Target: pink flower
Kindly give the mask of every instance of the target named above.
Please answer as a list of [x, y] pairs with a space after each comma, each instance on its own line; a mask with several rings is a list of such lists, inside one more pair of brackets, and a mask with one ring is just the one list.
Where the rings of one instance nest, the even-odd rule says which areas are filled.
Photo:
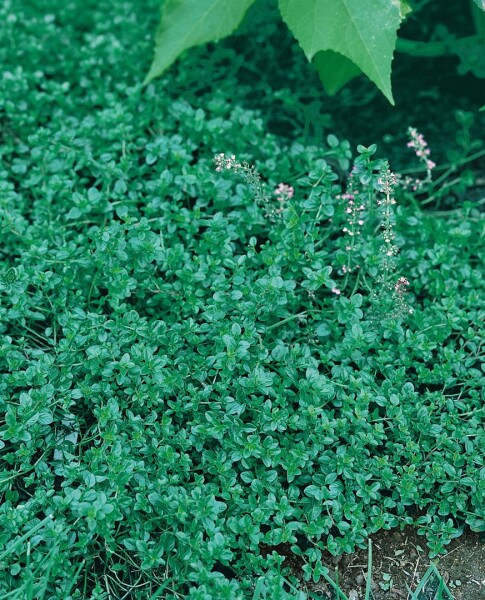
[[275, 188], [274, 192], [279, 202], [284, 202], [292, 198], [294, 194], [294, 188], [287, 184], [281, 183]]
[[333, 291], [331, 292], [337, 295], [340, 295], [341, 293], [342, 292], [338, 289], [339, 288], [333, 287], [331, 291]]
[[410, 140], [406, 146], [413, 149], [416, 155], [426, 166], [428, 179], [432, 178], [431, 177], [431, 173], [432, 169], [437, 165], [428, 158], [430, 150], [426, 141], [423, 135], [417, 131], [417, 129], [409, 126], [408, 131], [408, 135], [410, 136]]
[[405, 290], [410, 284], [409, 281], [404, 277], [400, 277], [394, 286], [395, 292], [401, 297]]

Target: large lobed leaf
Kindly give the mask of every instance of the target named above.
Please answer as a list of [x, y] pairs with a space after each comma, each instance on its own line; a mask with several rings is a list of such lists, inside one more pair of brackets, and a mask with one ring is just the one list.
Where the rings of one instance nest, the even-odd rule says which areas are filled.
[[349, 81], [363, 72], [350, 60], [344, 56], [330, 50], [318, 51], [313, 60], [313, 64], [317, 70], [318, 74], [326, 92], [330, 95], [334, 95]]
[[390, 80], [392, 59], [397, 37], [397, 32], [403, 15], [401, 3], [397, 0], [320, 0], [279, 0], [280, 10], [283, 18], [300, 44], [310, 61], [320, 51], [331, 51], [339, 54], [348, 59], [375, 83], [392, 104], [394, 104]]
[[253, 4], [255, 0], [165, 0], [162, 9], [161, 19], [156, 41], [154, 58], [148, 74], [145, 79], [145, 83], [162, 74], [178, 57], [185, 50], [204, 43], [217, 41], [229, 35], [238, 27], [249, 7]]

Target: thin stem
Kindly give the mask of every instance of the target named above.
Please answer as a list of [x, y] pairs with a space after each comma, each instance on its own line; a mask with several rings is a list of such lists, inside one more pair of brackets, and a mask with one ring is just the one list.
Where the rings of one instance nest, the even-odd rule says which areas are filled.
[[265, 328], [267, 332], [268, 331], [271, 330], [287, 322], [304, 317], [306, 314], [313, 313], [318, 313], [322, 311], [316, 310], [307, 310], [300, 313], [293, 315], [282, 320], [270, 326]]
[[[445, 176], [447, 176], [457, 168], [466, 164], [485, 155], [485, 148], [467, 157], [461, 159], [455, 163], [445, 163], [435, 167], [435, 171], [449, 170], [449, 173]], [[405, 175], [420, 172], [424, 172], [427, 170], [426, 167], [418, 167], [416, 168], [403, 170], [399, 172], [401, 175]], [[443, 175], [431, 184], [436, 185], [444, 176]]]
[[[440, 189], [440, 191], [442, 191], [453, 186], [461, 181], [461, 178], [459, 177], [443, 185]], [[423, 206], [431, 203], [437, 198], [437, 194], [433, 194], [430, 196], [425, 200], [421, 202], [421, 206]]]
[[[415, 40], [411, 40], [403, 38], [397, 38], [396, 51], [398, 52], [405, 53], [412, 56], [425, 57], [438, 57], [453, 54], [452, 46], [446, 41], [442, 41], [424, 42]], [[476, 36], [470, 36], [474, 38]]]

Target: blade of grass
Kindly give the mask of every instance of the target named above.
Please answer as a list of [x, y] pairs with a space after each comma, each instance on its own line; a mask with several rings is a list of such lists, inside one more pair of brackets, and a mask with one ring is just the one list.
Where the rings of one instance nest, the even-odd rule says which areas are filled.
[[173, 578], [170, 578], [165, 581], [162, 584], [155, 592], [150, 598], [149, 600], [154, 600], [159, 599], [160, 595], [173, 580]]
[[30, 565], [31, 545], [29, 540], [27, 543], [26, 559], [26, 563], [25, 572], [30, 573], [26, 583], [26, 596], [28, 600], [30, 600], [32, 596], [33, 592], [32, 586], [33, 584], [33, 576]]
[[289, 580], [284, 577], [282, 577], [283, 580], [290, 588], [291, 589], [298, 594], [300, 593], [300, 590], [293, 585]]
[[71, 580], [71, 582], [69, 586], [66, 590], [66, 596], [69, 595], [76, 582], [83, 567], [85, 563], [85, 560], [83, 559], [80, 564]]
[[[439, 583], [439, 590], [441, 595], [444, 590], [447, 594], [447, 598], [442, 597], [444, 598], [442, 600], [454, 600], [451, 592], [447, 586], [443, 578], [440, 574], [435, 565], [432, 562], [431, 567], [434, 572], [434, 574], [438, 577]], [[441, 600], [441, 597], [440, 595], [438, 599], [439, 600]]]
[[2, 600], [4, 600], [8, 598], [11, 599], [17, 599], [21, 600], [21, 596], [18, 596], [18, 594], [22, 592], [23, 594], [22, 590], [20, 590], [16, 589], [1, 596]]
[[336, 592], [337, 594], [337, 598], [341, 600], [349, 600], [348, 598], [331, 578], [331, 577], [324, 572], [323, 571], [323, 576], [325, 579], [332, 587]]
[[[430, 566], [427, 570], [420, 581], [415, 591], [411, 592], [408, 586], [408, 590], [411, 595], [410, 600], [420, 600], [419, 595], [424, 590], [429, 579], [432, 574], [436, 576], [439, 582], [439, 586], [438, 590], [439, 594], [436, 598], [436, 600], [453, 600], [453, 597], [450, 591], [446, 585], [442, 577], [433, 563], [432, 562]], [[447, 598], [443, 598], [441, 593], [440, 588], [445, 591], [448, 596]]]
[[259, 578], [256, 585], [253, 596], [253, 600], [259, 600], [260, 596], [261, 597], [263, 598], [262, 593], [264, 592], [265, 596], [264, 597], [266, 596], [266, 590], [263, 578]]
[[48, 516], [32, 528], [25, 534], [18, 539], [1, 554], [0, 555], [0, 562], [6, 558], [10, 554], [21, 544], [27, 539], [40, 529], [49, 521], [52, 519], [52, 515], [48, 515]]
[[419, 595], [424, 588], [430, 575], [433, 571], [431, 567], [432, 566], [430, 566], [425, 573], [419, 583], [415, 591], [413, 592], [410, 600], [419, 600]]
[[[21, 587], [11, 591], [2, 596], [1, 600], [8, 598], [15, 600], [32, 600], [36, 597], [36, 600], [42, 600], [45, 594], [45, 590], [52, 565], [49, 559], [57, 548], [53, 547], [32, 572], [30, 566], [30, 542], [28, 542], [26, 556], [26, 564], [25, 571], [31, 571], [25, 577]], [[47, 576], [47, 581], [42, 592], [42, 596], [40, 596], [35, 592], [34, 585], [35, 578], [39, 571], [44, 570], [45, 572], [45, 564], [48, 563], [47, 572], [41, 579], [45, 579]]]
[[369, 538], [368, 559], [367, 574], [367, 578], [365, 594], [365, 600], [370, 600], [371, 596], [371, 584], [372, 562], [372, 542]]
[[[50, 562], [47, 568], [46, 574], [43, 577], [44, 580], [43, 585], [40, 591], [38, 597], [36, 593], [35, 595], [37, 599], [38, 600], [42, 600], [45, 596], [50, 577], [50, 573], [52, 568], [52, 562]], [[32, 596], [32, 600], [33, 600], [34, 596]]]

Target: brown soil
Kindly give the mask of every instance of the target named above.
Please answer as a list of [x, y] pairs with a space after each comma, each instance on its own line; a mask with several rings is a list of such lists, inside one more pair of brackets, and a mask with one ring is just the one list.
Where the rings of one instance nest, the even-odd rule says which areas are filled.
[[[406, 600], [410, 597], [409, 590], [414, 592], [429, 566], [433, 562], [453, 596], [453, 600], [485, 600], [485, 541], [482, 534], [467, 532], [447, 545], [447, 554], [430, 560], [425, 538], [417, 534], [415, 529], [408, 527], [402, 531], [381, 531], [372, 536], [372, 585], [373, 600]], [[323, 557], [323, 564], [329, 568], [333, 580], [337, 569], [339, 585], [349, 600], [364, 600], [367, 574], [367, 550], [359, 550], [354, 553], [337, 557], [328, 554]], [[323, 578], [319, 583], [305, 582], [301, 568], [304, 563], [301, 558], [292, 553], [287, 543], [274, 547], [261, 548], [263, 554], [276, 550], [281, 555], [287, 556], [283, 565], [289, 567], [293, 576], [300, 581], [300, 589], [310, 594], [310, 598], [325, 600], [337, 600], [335, 592]], [[431, 578], [421, 594], [418, 600], [436, 600], [437, 580]]]

